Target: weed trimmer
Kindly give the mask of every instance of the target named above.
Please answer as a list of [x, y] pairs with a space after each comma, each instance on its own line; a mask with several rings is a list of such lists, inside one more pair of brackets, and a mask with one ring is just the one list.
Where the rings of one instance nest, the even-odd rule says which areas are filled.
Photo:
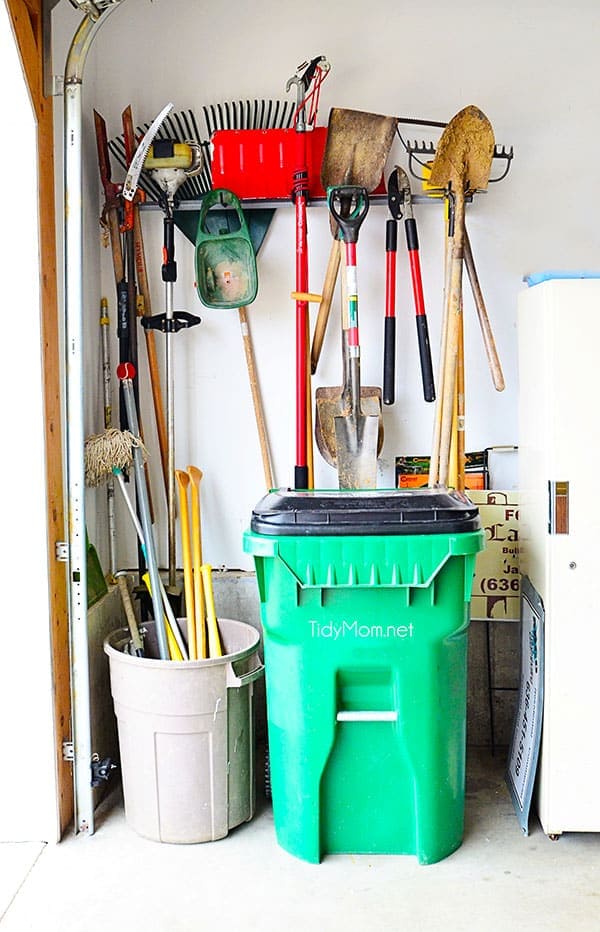
[[174, 453], [175, 449], [174, 428], [174, 381], [172, 335], [181, 329], [190, 327], [200, 322], [200, 318], [186, 311], [174, 311], [173, 296], [174, 283], [177, 279], [173, 214], [178, 190], [189, 177], [199, 174], [203, 166], [203, 158], [200, 144], [194, 141], [179, 143], [169, 140], [153, 140], [161, 124], [174, 105], [168, 104], [153, 122], [143, 138], [132, 161], [123, 190], [123, 195], [128, 201], [134, 198], [142, 168], [150, 174], [160, 189], [160, 201], [164, 212], [162, 280], [165, 284], [165, 313], [142, 318], [142, 325], [146, 328], [161, 330], [165, 335], [167, 432], [168, 438], [168, 488], [167, 501], [168, 523], [168, 585], [174, 592], [176, 588], [176, 502]]

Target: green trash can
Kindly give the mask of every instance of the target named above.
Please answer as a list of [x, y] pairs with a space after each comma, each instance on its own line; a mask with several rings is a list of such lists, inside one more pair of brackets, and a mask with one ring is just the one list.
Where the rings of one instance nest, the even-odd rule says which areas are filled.
[[485, 545], [478, 510], [462, 493], [430, 489], [404, 491], [317, 492], [272, 491], [254, 508], [250, 530], [244, 534], [244, 550], [254, 555], [263, 623], [271, 786], [276, 836], [284, 850], [316, 864], [328, 853], [416, 854], [420, 863], [435, 863], [461, 845], [464, 823], [467, 651], [470, 600], [476, 555]]

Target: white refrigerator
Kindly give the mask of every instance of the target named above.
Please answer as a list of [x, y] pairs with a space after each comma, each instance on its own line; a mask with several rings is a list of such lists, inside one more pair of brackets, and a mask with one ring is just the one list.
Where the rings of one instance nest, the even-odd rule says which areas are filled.
[[556, 279], [531, 286], [519, 295], [518, 322], [519, 368], [519, 428], [520, 566], [543, 601], [545, 630], [544, 707], [536, 800], [543, 832], [552, 837], [568, 831], [600, 832], [600, 482], [600, 279]]

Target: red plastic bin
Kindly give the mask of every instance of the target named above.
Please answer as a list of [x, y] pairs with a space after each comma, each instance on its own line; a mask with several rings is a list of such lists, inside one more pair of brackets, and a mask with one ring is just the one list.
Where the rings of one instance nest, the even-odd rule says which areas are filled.
[[[241, 199], [291, 199], [294, 173], [297, 169], [297, 134], [294, 128], [284, 129], [217, 130], [211, 138], [213, 149], [211, 170], [214, 188], [224, 188], [233, 192]], [[305, 133], [309, 197], [326, 197], [320, 179], [320, 171], [327, 138], [327, 127], [317, 127]]]

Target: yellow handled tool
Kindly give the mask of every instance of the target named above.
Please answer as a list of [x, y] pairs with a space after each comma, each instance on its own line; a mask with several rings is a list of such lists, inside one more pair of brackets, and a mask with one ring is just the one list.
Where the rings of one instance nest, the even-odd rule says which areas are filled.
[[204, 591], [206, 602], [209, 651], [209, 657], [213, 658], [223, 656], [223, 651], [217, 623], [214, 601], [212, 582], [212, 569], [210, 565], [202, 563], [201, 570], [204, 586]]
[[191, 660], [198, 659], [196, 636], [194, 591], [193, 574], [190, 541], [190, 531], [188, 501], [188, 488], [190, 481], [188, 473], [182, 470], [176, 470], [175, 473], [179, 491], [180, 515], [184, 580], [184, 588], [186, 611], [189, 656]]
[[203, 562], [202, 555], [201, 524], [200, 493], [200, 484], [203, 474], [201, 470], [194, 466], [187, 466], [187, 472], [191, 482], [191, 533], [194, 595], [195, 609], [196, 643], [199, 658], [203, 659], [208, 656], [206, 627], [205, 620], [205, 602], [203, 582], [201, 568]]
[[[177, 660], [181, 661], [185, 659], [179, 646], [167, 615], [165, 613], [164, 618], [168, 648], [171, 661], [172, 660]], [[152, 590], [149, 573], [147, 572], [143, 574], [142, 579], [151, 597], [152, 595]]]

